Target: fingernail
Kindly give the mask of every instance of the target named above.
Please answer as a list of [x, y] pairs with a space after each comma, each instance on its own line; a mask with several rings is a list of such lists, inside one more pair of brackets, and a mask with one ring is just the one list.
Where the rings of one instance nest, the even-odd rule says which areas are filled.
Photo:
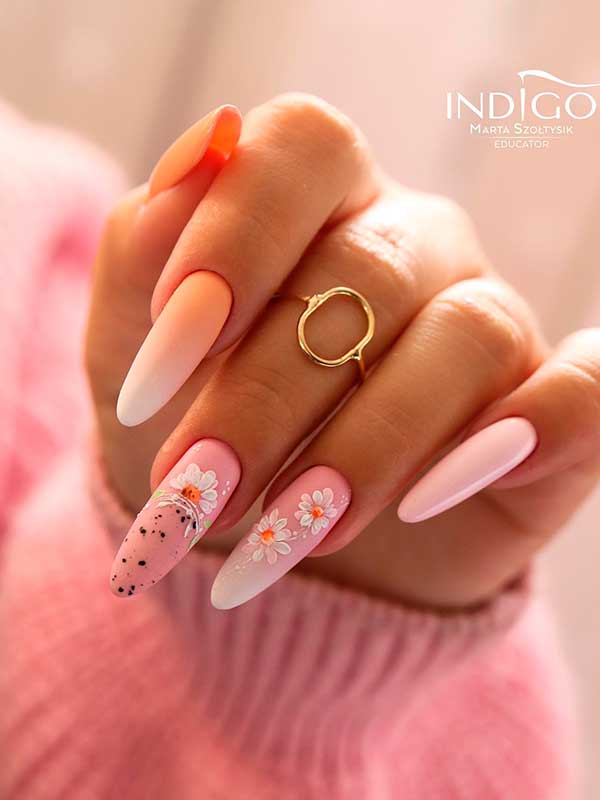
[[460, 444], [440, 461], [424, 476], [420, 479], [404, 498], [398, 508], [398, 516], [405, 522], [418, 522], [432, 517], [460, 503], [494, 482], [512, 470], [527, 458], [537, 445], [537, 434], [532, 424], [524, 418], [513, 417], [501, 420], [481, 430]]
[[241, 130], [241, 114], [235, 106], [223, 105], [212, 112], [186, 130], [163, 154], [154, 169], [149, 180], [148, 200], [179, 183], [202, 159], [209, 149], [225, 159], [229, 156], [238, 142]]
[[143, 592], [162, 579], [191, 549], [202, 537], [224, 508], [239, 481], [241, 472], [238, 459], [230, 447], [217, 439], [203, 439], [191, 446], [168, 474], [140, 512], [121, 545], [112, 565], [110, 583], [112, 592], [118, 596], [129, 596]]
[[131, 426], [139, 424], [150, 418], [171, 399], [200, 363], [217, 338], [227, 319], [232, 303], [232, 294], [228, 285], [222, 277], [210, 271], [197, 271], [187, 276], [173, 293], [164, 307], [141, 346], [132, 364], [121, 389], [117, 404], [117, 416], [122, 425]]
[[291, 569], [322, 541], [339, 521], [348, 507], [351, 497], [351, 487], [342, 475], [330, 467], [318, 466], [306, 471], [285, 489], [238, 544], [222, 567], [213, 584], [211, 595], [212, 605], [219, 609], [231, 609], [244, 603], [270, 586]]

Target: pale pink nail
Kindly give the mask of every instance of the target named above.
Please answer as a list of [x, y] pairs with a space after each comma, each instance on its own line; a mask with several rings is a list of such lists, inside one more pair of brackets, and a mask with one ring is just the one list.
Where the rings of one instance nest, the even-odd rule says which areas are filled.
[[398, 507], [398, 515], [404, 522], [418, 522], [434, 516], [456, 505], [480, 491], [512, 470], [527, 458], [537, 445], [537, 434], [532, 424], [524, 418], [514, 417], [501, 420], [483, 429], [464, 441], [434, 466], [407, 494]]
[[117, 416], [122, 425], [133, 426], [146, 421], [168, 402], [191, 375], [214, 343], [227, 319], [232, 303], [232, 293], [226, 281], [218, 274], [208, 271], [197, 271], [188, 275], [172, 294], [141, 346], [122, 385], [117, 404]]
[[191, 446], [168, 474], [141, 511], [123, 541], [112, 566], [110, 584], [113, 593], [118, 596], [129, 596], [143, 592], [159, 581], [180, 561], [203, 536], [222, 511], [239, 482], [241, 470], [237, 457], [229, 446], [215, 439], [203, 439]]
[[342, 475], [333, 469], [325, 466], [317, 466], [306, 471], [285, 489], [238, 544], [222, 567], [213, 584], [211, 596], [212, 604], [218, 609], [229, 609], [241, 605], [267, 588], [289, 571], [324, 539], [342, 517], [350, 502], [351, 494], [350, 486]]

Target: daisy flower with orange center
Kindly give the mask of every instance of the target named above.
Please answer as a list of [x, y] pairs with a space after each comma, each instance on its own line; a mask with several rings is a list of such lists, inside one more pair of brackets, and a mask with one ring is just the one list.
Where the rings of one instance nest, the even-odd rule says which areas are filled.
[[316, 490], [311, 494], [306, 493], [302, 494], [298, 509], [295, 513], [295, 517], [299, 522], [301, 527], [310, 531], [314, 536], [330, 525], [330, 520], [337, 515], [338, 510], [333, 504], [333, 492], [329, 487], [322, 490]]
[[170, 481], [171, 487], [178, 489], [183, 496], [191, 502], [200, 506], [201, 510], [206, 514], [210, 514], [216, 507], [217, 503], [217, 494], [216, 489], [218, 485], [215, 472], [212, 470], [202, 471], [196, 463], [189, 463], [185, 471]]
[[278, 555], [286, 555], [291, 553], [291, 547], [287, 541], [291, 537], [291, 533], [287, 527], [287, 518], [280, 518], [278, 509], [274, 509], [271, 513], [262, 517], [259, 522], [254, 525], [246, 543], [242, 548], [245, 553], [251, 554], [252, 560], [258, 562], [264, 559], [271, 565], [276, 563]]

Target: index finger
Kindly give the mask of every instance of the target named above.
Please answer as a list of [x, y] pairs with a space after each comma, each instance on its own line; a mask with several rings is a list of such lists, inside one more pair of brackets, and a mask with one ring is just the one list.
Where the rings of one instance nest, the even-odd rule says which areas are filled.
[[[126, 424], [137, 424], [149, 418], [176, 393], [207, 353], [215, 354], [227, 348], [243, 334], [294, 267], [313, 238], [324, 227], [367, 205], [378, 193], [378, 179], [362, 134], [341, 113], [316, 98], [296, 94], [282, 96], [254, 110], [248, 117], [240, 143], [205, 196], [180, 237], [156, 285], [152, 303], [154, 326], [136, 359], [144, 365], [144, 375], [125, 380], [119, 401], [119, 418]], [[168, 355], [177, 353], [176, 362]]]

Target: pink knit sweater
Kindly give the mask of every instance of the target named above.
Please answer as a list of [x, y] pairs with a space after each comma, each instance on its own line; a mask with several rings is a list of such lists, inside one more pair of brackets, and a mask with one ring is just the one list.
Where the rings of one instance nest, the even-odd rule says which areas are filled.
[[64, 133], [36, 128], [0, 108], [0, 260], [3, 278], [0, 296], [0, 349], [3, 371], [0, 387], [0, 528], [0, 797], [4, 800], [155, 800], [229, 799], [374, 800], [546, 800], [572, 797], [573, 743], [569, 696], [545, 614], [523, 580], [477, 612], [441, 617], [292, 574], [252, 602], [232, 612], [216, 612], [208, 602], [210, 583], [223, 559], [206, 553], [187, 559], [152, 591], [124, 604], [111, 595], [106, 581], [114, 551], [131, 520], [107, 485], [101, 465], [86, 444], [90, 416], [78, 358], [88, 272], [103, 215], [121, 183], [116, 170], [91, 147]]

